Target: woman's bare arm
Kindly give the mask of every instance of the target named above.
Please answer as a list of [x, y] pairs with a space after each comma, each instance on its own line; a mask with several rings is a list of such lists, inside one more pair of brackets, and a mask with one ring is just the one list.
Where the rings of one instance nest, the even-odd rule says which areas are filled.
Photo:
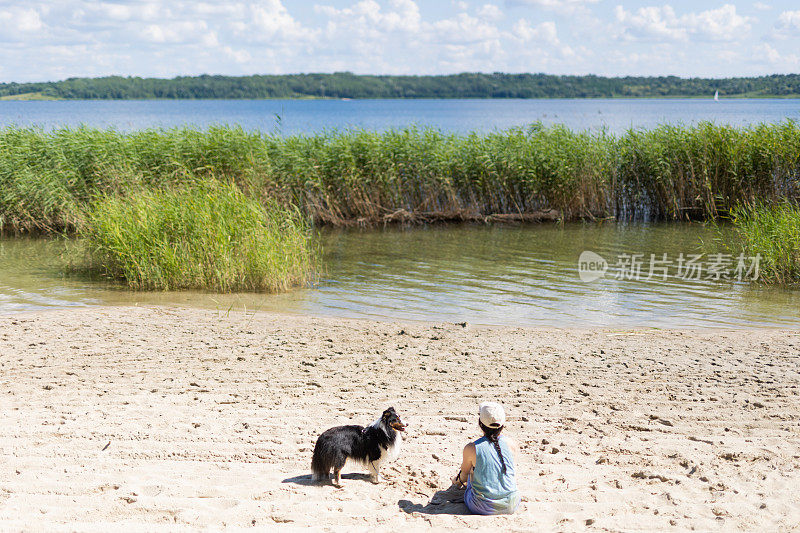
[[519, 456], [519, 446], [517, 442], [513, 439], [509, 437], [505, 437], [513, 454], [515, 459]]
[[468, 443], [463, 450], [463, 457], [462, 464], [458, 473], [452, 480], [452, 483], [460, 486], [466, 483], [475, 465], [476, 459], [476, 452], [474, 443]]

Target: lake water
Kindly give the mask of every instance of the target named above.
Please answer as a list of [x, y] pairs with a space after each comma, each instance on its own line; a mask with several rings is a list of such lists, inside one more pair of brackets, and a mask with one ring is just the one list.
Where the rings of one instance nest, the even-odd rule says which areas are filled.
[[[157, 304], [195, 306], [226, 311], [256, 310], [388, 320], [407, 319], [518, 326], [695, 327], [723, 327], [800, 326], [800, 291], [771, 288], [743, 282], [707, 279], [704, 269], [698, 279], [679, 275], [676, 267], [668, 268], [666, 281], [660, 274], [647, 280], [649, 254], [677, 262], [680, 254], [712, 253], [716, 248], [714, 231], [700, 224], [628, 225], [612, 224], [546, 224], [522, 226], [436, 226], [407, 229], [327, 231], [321, 233], [326, 268], [318, 286], [278, 295], [248, 294], [224, 295], [193, 292], [135, 293], [116, 286], [62, 277], [60, 255], [71, 243], [60, 240], [0, 239], [0, 313], [109, 304]], [[585, 249], [597, 253], [610, 264], [606, 276], [591, 282], [580, 281], [577, 260]], [[624, 254], [641, 254], [645, 261], [640, 279], [617, 279], [625, 270], [614, 266]]]
[[46, 129], [84, 124], [91, 126], [123, 130], [190, 125], [205, 127], [215, 124], [237, 124], [247, 129], [286, 134], [310, 134], [332, 129], [363, 128], [378, 131], [414, 125], [429, 126], [450, 132], [489, 131], [527, 125], [539, 121], [548, 124], [560, 123], [574, 130], [606, 128], [617, 133], [633, 128], [650, 128], [663, 123], [688, 124], [704, 121], [735, 125], [743, 125], [761, 122], [773, 123], [800, 118], [800, 99], [726, 99], [716, 102], [710, 99], [620, 99], [528, 100], [514, 99], [492, 100], [263, 100], [155, 100], [133, 101], [0, 101], [0, 126], [14, 124], [24, 126], [36, 125]]
[[[577, 259], [583, 250], [595, 251], [612, 264], [623, 253], [668, 254], [672, 260], [714, 240], [714, 232], [700, 225], [543, 225], [537, 226], [457, 226], [322, 233], [326, 270], [318, 286], [279, 295], [220, 295], [192, 292], [168, 293], [133, 293], [116, 286], [65, 278], [61, 274], [64, 241], [16, 239], [0, 239], [0, 313], [107, 304], [175, 304], [213, 308], [225, 312], [230, 308], [367, 318], [447, 321], [528, 326], [612, 326], [703, 327], [800, 326], [800, 292], [737, 282], [682, 278], [673, 271], [665, 280], [618, 279], [611, 273], [589, 284], [578, 279]], [[0, 101], [0, 125], [38, 126], [46, 129], [83, 124], [124, 130], [189, 125], [237, 124], [247, 129], [286, 134], [312, 134], [332, 129], [359, 128], [382, 130], [413, 125], [430, 126], [449, 132], [501, 130], [534, 122], [559, 123], [576, 130], [606, 128], [614, 133], [666, 123], [692, 124], [703, 120], [735, 125], [800, 119], [800, 100], [706, 100], [352, 100], [63, 101], [37, 102]]]

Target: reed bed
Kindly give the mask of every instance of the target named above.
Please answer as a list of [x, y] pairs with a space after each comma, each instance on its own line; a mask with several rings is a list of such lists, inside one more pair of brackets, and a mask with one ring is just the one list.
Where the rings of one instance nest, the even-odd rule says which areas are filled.
[[86, 245], [87, 258], [80, 268], [105, 277], [126, 282], [131, 289], [142, 290], [206, 289], [219, 292], [242, 291], [277, 292], [307, 283], [313, 275], [316, 258], [310, 239], [310, 226], [299, 212], [271, 203], [264, 205], [242, 193], [235, 185], [206, 182], [174, 190], [142, 190], [132, 196], [105, 194], [91, 202], [80, 231]]
[[146, 188], [169, 188], [199, 181], [228, 180], [265, 205], [272, 201], [287, 207], [296, 206], [316, 224], [342, 225], [441, 220], [475, 220], [560, 218], [564, 220], [614, 217], [621, 220], [667, 220], [712, 219], [725, 215], [738, 204], [799, 197], [800, 125], [787, 123], [739, 128], [705, 123], [694, 126], [668, 126], [613, 135], [602, 132], [574, 132], [562, 127], [532, 127], [485, 134], [448, 134], [428, 129], [406, 129], [386, 132], [346, 131], [291, 137], [247, 131], [237, 127], [153, 129], [128, 133], [88, 128], [49, 130], [10, 127], [0, 130], [0, 228], [9, 231], [73, 231], [82, 224], [92, 199], [98, 195], [123, 195]]
[[795, 202], [783, 201], [774, 206], [760, 201], [750, 205], [739, 206], [732, 211], [732, 221], [735, 232], [739, 238], [736, 244], [741, 246], [742, 252], [750, 256], [760, 255], [760, 268], [759, 277], [763, 282], [784, 285], [800, 283], [800, 206]]

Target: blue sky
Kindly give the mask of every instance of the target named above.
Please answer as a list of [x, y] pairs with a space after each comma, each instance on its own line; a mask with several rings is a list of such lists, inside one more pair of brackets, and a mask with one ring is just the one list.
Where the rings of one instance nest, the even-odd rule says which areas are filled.
[[800, 2], [750, 2], [558, 0], [267, 0], [243, 2], [132, 0], [113, 2], [78, 0], [8, 2], [0, 0], [0, 81], [36, 81], [61, 79], [73, 76], [132, 75], [166, 77], [207, 73], [234, 74], [354, 71], [358, 73], [433, 74], [469, 71], [540, 72], [559, 74], [638, 75], [668, 75], [718, 77], [800, 72]]

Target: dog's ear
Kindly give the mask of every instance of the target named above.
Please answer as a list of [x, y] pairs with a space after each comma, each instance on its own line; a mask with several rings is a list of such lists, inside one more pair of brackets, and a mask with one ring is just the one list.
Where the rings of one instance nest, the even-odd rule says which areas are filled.
[[382, 416], [382, 418], [389, 418], [392, 416], [397, 416], [393, 407], [389, 407], [389, 408], [385, 410]]

